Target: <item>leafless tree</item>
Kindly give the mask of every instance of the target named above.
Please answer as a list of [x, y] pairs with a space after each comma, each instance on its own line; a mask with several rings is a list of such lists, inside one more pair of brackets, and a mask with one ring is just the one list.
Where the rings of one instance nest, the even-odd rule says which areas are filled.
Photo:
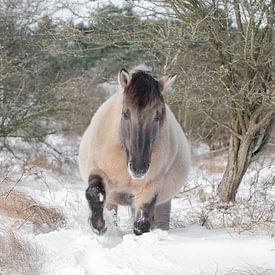
[[[51, 99], [48, 88], [41, 84], [42, 79], [40, 76], [45, 73], [45, 67], [38, 61], [41, 54], [41, 46], [38, 42], [38, 38], [34, 34], [31, 24], [35, 24], [37, 19], [36, 16], [38, 2], [33, 4], [31, 12], [29, 8], [27, 1], [1, 1], [0, 6], [0, 48], [1, 46], [0, 56], [0, 137], [5, 138], [11, 136], [19, 136], [26, 137], [43, 135], [43, 131], [37, 122], [37, 117], [42, 117], [53, 109], [54, 104], [50, 105]], [[40, 68], [37, 63], [41, 64]], [[30, 132], [34, 133], [31, 136]]]
[[[206, 109], [200, 110], [209, 118], [223, 127], [230, 133], [230, 137], [227, 167], [218, 188], [218, 194], [223, 202], [234, 201], [241, 180], [250, 163], [260, 155], [268, 141], [274, 121], [275, 108], [274, 69], [274, 23], [275, 13], [274, 8], [275, 0], [262, 0], [258, 1], [244, 0], [167, 0], [165, 1], [146, 1], [155, 4], [154, 11], [159, 10], [156, 6], [164, 8], [185, 27], [184, 31], [190, 42], [200, 44], [196, 53], [203, 61], [206, 54], [212, 59], [211, 68], [218, 78], [220, 92], [223, 96], [222, 106], [229, 115], [227, 119], [221, 121], [217, 119]], [[217, 97], [217, 94], [209, 89], [209, 96]], [[184, 51], [187, 47], [182, 47]]]

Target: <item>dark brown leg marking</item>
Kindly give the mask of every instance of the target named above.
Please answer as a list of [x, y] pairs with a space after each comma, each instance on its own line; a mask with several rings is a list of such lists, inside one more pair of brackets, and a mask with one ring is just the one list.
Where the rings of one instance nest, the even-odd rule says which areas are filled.
[[164, 230], [169, 230], [170, 217], [171, 207], [171, 200], [155, 207], [154, 216], [154, 227], [157, 228]]
[[102, 234], [106, 232], [105, 223], [103, 216], [103, 210], [104, 204], [106, 197], [106, 193], [103, 184], [102, 178], [98, 175], [90, 175], [88, 180], [89, 184], [89, 186], [86, 191], [86, 198], [88, 202], [89, 206], [91, 210], [91, 215], [89, 219], [89, 221], [95, 232], [101, 235]]
[[143, 207], [142, 207], [136, 211], [136, 215], [134, 225], [134, 233], [137, 235], [142, 235], [142, 234], [150, 231], [152, 221], [153, 221], [154, 210], [157, 197], [158, 196], [154, 196], [154, 197], [151, 201], [151, 202], [144, 204]]

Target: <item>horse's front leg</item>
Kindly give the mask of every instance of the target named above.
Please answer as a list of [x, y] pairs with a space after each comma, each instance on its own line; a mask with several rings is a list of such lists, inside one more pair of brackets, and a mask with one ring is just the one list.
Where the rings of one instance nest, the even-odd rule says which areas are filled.
[[146, 197], [141, 196], [136, 199], [135, 206], [135, 215], [134, 228], [134, 232], [136, 235], [140, 235], [146, 232], [149, 232], [152, 225], [154, 213], [155, 206], [157, 198], [157, 197], [156, 193], [151, 196], [144, 196]]
[[88, 202], [91, 211], [91, 215], [89, 219], [89, 221], [92, 227], [94, 232], [100, 235], [105, 233], [107, 229], [105, 226], [105, 222], [103, 217], [104, 203], [106, 199], [106, 194], [103, 182], [103, 180], [99, 175], [93, 174], [89, 176], [89, 181], [88, 179], [89, 186], [86, 191], [86, 198]]

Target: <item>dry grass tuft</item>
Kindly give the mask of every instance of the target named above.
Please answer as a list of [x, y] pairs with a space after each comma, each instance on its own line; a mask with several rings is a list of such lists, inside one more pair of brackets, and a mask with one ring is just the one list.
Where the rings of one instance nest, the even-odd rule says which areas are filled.
[[11, 230], [5, 229], [0, 230], [0, 274], [11, 274], [34, 275], [39, 274], [39, 270], [41, 266], [39, 259], [39, 254], [42, 252], [39, 252], [38, 248], [32, 245], [17, 235]]
[[58, 175], [60, 175], [64, 174], [64, 170], [63, 172], [62, 169], [58, 164], [51, 161], [44, 155], [42, 154], [38, 154], [38, 155], [32, 158], [31, 157], [27, 158], [26, 163], [27, 164], [30, 166], [40, 167], [52, 172]]
[[63, 214], [56, 208], [46, 207], [42, 205], [37, 202], [32, 198], [26, 195], [15, 191], [10, 192], [12, 193], [6, 194], [0, 194], [0, 212], [1, 212], [11, 217], [24, 220], [24, 223], [30, 222], [33, 224], [35, 232], [46, 232], [57, 229], [65, 223], [65, 218]]

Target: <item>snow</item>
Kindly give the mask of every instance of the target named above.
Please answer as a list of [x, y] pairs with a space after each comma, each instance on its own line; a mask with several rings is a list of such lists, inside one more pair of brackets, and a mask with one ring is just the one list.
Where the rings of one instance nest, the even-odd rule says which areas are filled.
[[36, 240], [46, 251], [47, 262], [43, 265], [42, 274], [76, 274], [179, 274], [211, 274], [228, 271], [234, 268], [245, 269], [255, 266], [263, 268], [275, 268], [275, 246], [271, 239], [267, 237], [249, 234], [239, 235], [235, 233], [231, 234], [221, 230], [216, 230], [210, 231], [198, 226], [192, 226], [188, 228], [171, 230], [169, 233], [157, 230], [138, 237], [132, 234], [125, 234], [121, 243], [112, 248], [106, 248], [91, 234], [86, 234], [78, 230], [61, 229], [60, 231], [37, 236]]
[[[265, 274], [275, 274], [275, 247], [274, 236], [263, 231], [237, 230], [233, 227], [225, 227], [220, 222], [221, 211], [217, 209], [211, 211], [209, 207], [214, 200], [213, 195], [215, 184], [222, 176], [218, 173], [209, 173], [196, 166], [190, 175], [188, 188], [193, 190], [189, 192], [183, 192], [176, 196], [172, 203], [171, 229], [168, 231], [154, 230], [141, 236], [135, 236], [132, 231], [132, 221], [131, 212], [125, 207], [119, 207], [118, 211], [117, 226], [114, 225], [112, 213], [105, 212], [108, 231], [102, 236], [95, 235], [88, 224], [89, 209], [85, 197], [85, 185], [80, 178], [77, 167], [77, 150], [79, 138], [70, 141], [67, 137], [52, 136], [47, 141], [62, 151], [63, 160], [67, 158], [72, 161], [62, 166], [67, 173], [63, 174], [57, 174], [44, 168], [37, 168], [40, 174], [30, 174], [23, 178], [21, 182], [17, 184], [16, 189], [29, 195], [45, 205], [60, 208], [66, 217], [67, 223], [59, 229], [51, 232], [35, 234], [31, 232], [29, 227], [20, 226], [20, 234], [27, 236], [31, 243], [43, 251], [40, 256], [42, 266], [39, 274], [51, 275], [126, 274], [222, 274], [230, 273], [237, 274], [243, 271], [263, 270]], [[274, 166], [263, 167], [257, 174], [253, 168], [246, 176], [241, 188], [244, 197], [248, 196], [249, 191], [253, 187], [255, 192], [256, 185], [249, 185], [256, 176], [260, 178], [258, 185], [269, 182], [274, 175]], [[0, 213], [0, 221], [6, 225], [15, 227], [16, 223]], [[246, 215], [244, 210], [232, 207], [231, 218], [235, 211], [236, 215]], [[12, 161], [17, 176], [20, 168], [20, 160]], [[274, 201], [274, 188], [270, 186], [267, 197]], [[197, 199], [202, 189], [206, 198], [207, 204]], [[208, 153], [203, 145], [197, 154], [202, 154], [203, 158]], [[56, 159], [54, 153], [48, 155], [49, 161], [54, 163]], [[206, 218], [210, 229], [206, 226], [202, 226], [201, 218]], [[224, 162], [224, 158], [219, 158], [217, 162]], [[42, 150], [50, 150], [45, 148], [38, 146]], [[29, 149], [24, 145], [24, 151]], [[226, 217], [226, 210], [222, 215]], [[5, 159], [1, 154], [0, 159]]]

